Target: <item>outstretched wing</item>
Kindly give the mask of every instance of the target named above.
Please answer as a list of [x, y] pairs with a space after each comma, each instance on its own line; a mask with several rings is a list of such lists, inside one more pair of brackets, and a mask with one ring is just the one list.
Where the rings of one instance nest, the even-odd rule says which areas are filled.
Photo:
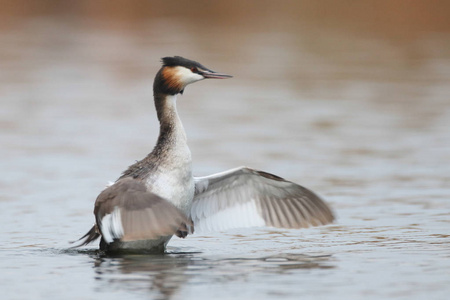
[[109, 244], [115, 240], [128, 241], [154, 239], [163, 236], [175, 234], [179, 228], [186, 224], [190, 224], [189, 220], [181, 211], [168, 201], [148, 191], [146, 187], [142, 182], [128, 177], [119, 180], [114, 184], [103, 191], [97, 198], [95, 205], [94, 214], [96, 218], [98, 227], [104, 240]]
[[196, 231], [213, 231], [231, 228], [261, 226], [269, 226], [283, 228], [298, 228], [323, 225], [333, 222], [334, 218], [332, 211], [324, 201], [311, 191], [299, 185], [274, 175], [264, 172], [245, 167], [241, 167], [205, 177], [195, 178], [196, 186], [196, 191], [191, 210], [191, 215]]

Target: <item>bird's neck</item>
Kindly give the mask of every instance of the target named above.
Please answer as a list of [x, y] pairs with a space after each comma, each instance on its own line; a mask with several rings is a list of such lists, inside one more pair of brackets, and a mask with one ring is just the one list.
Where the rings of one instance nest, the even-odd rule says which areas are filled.
[[[131, 176], [135, 178], [147, 179], [153, 186], [157, 188], [167, 184], [167, 175], [170, 180], [185, 183], [192, 178], [191, 154], [187, 144], [186, 134], [176, 109], [176, 95], [169, 95], [155, 92], [154, 96], [157, 113], [160, 124], [160, 133], [156, 145], [151, 153], [147, 155], [144, 159], [132, 165], [124, 172], [120, 178]], [[167, 197], [171, 195], [160, 192]], [[164, 184], [157, 182], [162, 180]]]
[[160, 131], [157, 143], [155, 150], [159, 148], [160, 150], [164, 149], [166, 151], [171, 149], [175, 149], [180, 146], [184, 147], [187, 142], [185, 131], [181, 121], [178, 115], [176, 105], [177, 95], [171, 95], [159, 93], [155, 93], [154, 97], [155, 99], [155, 105], [159, 122], [160, 122]]

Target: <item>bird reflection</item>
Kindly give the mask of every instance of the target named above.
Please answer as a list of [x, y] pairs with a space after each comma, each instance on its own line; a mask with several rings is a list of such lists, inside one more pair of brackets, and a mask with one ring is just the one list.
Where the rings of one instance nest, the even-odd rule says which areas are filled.
[[186, 271], [188, 266], [196, 262], [192, 257], [195, 253], [179, 253], [160, 255], [133, 255], [129, 254], [115, 255], [106, 255], [103, 253], [98, 255], [94, 263], [97, 281], [107, 281], [107, 286], [112, 289], [129, 289], [135, 291], [139, 289], [144, 289], [149, 291], [152, 295], [154, 299], [171, 299], [174, 294], [187, 282], [188, 278]]
[[125, 254], [112, 256], [99, 252], [94, 259], [94, 266], [97, 280], [102, 283], [100, 288], [110, 290], [127, 290], [135, 292], [142, 292], [150, 295], [152, 299], [168, 300], [179, 293], [183, 286], [191, 284], [194, 278], [196, 284], [202, 284], [207, 285], [211, 283], [238, 281], [244, 280], [251, 274], [259, 273], [276, 274], [288, 272], [294, 270], [324, 268], [334, 268], [330, 263], [332, 257], [328, 255], [318, 256], [312, 256], [301, 254], [282, 254], [261, 257], [255, 256], [249, 256], [236, 258], [216, 257], [210, 257], [198, 252], [174, 252], [161, 255], [137, 255]]

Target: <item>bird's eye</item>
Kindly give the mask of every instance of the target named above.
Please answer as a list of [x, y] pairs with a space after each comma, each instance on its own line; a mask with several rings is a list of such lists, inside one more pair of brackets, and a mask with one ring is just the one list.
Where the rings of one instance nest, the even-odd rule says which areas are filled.
[[195, 67], [191, 67], [190, 70], [194, 73], [198, 73], [198, 69]]

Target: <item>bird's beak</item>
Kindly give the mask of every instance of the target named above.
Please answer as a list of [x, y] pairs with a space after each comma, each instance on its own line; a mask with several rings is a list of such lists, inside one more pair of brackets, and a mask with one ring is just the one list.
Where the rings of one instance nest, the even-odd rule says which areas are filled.
[[201, 74], [204, 78], [211, 79], [225, 79], [233, 77], [233, 76], [221, 73], [219, 73], [212, 71], [202, 71]]

